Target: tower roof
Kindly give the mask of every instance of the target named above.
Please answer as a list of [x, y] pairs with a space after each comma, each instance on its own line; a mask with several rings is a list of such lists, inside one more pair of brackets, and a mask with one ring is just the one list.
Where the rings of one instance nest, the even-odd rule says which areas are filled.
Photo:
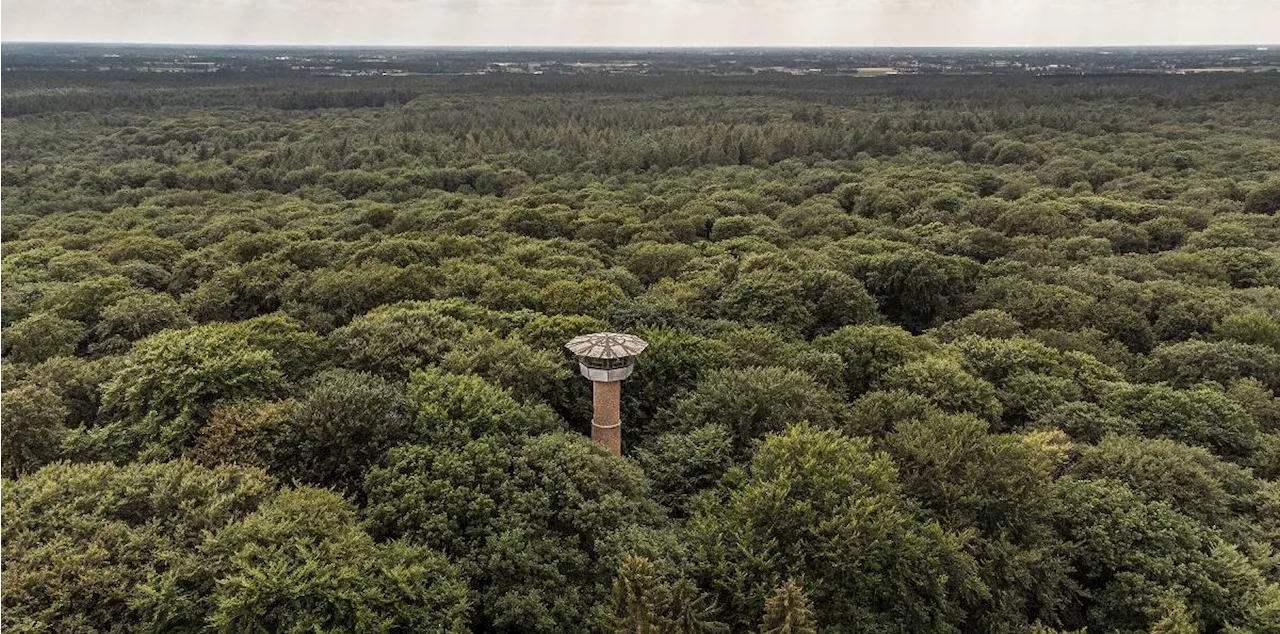
[[647, 342], [633, 335], [621, 333], [613, 333], [603, 332], [577, 336], [564, 346], [577, 356], [598, 359], [612, 359], [636, 356], [648, 346]]

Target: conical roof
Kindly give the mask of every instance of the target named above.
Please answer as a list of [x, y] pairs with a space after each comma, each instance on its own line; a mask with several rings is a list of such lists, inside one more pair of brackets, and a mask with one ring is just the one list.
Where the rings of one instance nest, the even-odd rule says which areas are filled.
[[612, 359], [635, 356], [645, 349], [648, 344], [640, 338], [630, 334], [601, 332], [579, 336], [571, 340], [565, 347], [578, 356], [599, 359]]

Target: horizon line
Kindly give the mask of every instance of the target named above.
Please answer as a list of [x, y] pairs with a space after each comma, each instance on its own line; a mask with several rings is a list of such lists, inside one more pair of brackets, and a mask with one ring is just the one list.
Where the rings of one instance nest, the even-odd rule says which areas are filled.
[[1280, 42], [1168, 44], [1140, 44], [1126, 43], [1104, 44], [1046, 44], [1042, 45], [1008, 44], [975, 45], [971, 44], [922, 44], [876, 45], [837, 44], [827, 45], [787, 45], [783, 44], [761, 45], [717, 44], [658, 45], [633, 44], [601, 45], [493, 44], [482, 44], [324, 43], [225, 43], [158, 41], [118, 41], [13, 39], [0, 41], [0, 45], [154, 46], [221, 48], [352, 48], [476, 50], [504, 49], [509, 50], [630, 50], [639, 49], [662, 50], [826, 50], [836, 49], [865, 50], [921, 49], [1012, 49], [1035, 50], [1068, 49], [1149, 49], [1153, 48], [1176, 49], [1203, 48], [1265, 48], [1280, 47]]

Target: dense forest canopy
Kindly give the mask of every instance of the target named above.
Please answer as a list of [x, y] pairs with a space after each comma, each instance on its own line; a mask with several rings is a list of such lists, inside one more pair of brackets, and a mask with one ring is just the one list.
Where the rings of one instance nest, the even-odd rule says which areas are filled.
[[[238, 79], [6, 72], [3, 101], [3, 627], [14, 632], [475, 632], [1280, 633], [1280, 83], [1274, 77], [908, 78], [471, 77]], [[575, 335], [603, 330], [629, 331], [650, 343], [623, 389], [624, 457], [590, 443], [590, 387], [561, 346]]]

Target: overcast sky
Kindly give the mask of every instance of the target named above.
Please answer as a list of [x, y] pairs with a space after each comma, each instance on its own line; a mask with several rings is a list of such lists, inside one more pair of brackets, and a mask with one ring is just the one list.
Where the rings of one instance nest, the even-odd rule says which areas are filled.
[[0, 36], [5, 41], [70, 41], [237, 44], [308, 44], [566, 46], [1023, 46], [1185, 44], [1260, 44], [1280, 41], [1280, 0], [0, 0]]

